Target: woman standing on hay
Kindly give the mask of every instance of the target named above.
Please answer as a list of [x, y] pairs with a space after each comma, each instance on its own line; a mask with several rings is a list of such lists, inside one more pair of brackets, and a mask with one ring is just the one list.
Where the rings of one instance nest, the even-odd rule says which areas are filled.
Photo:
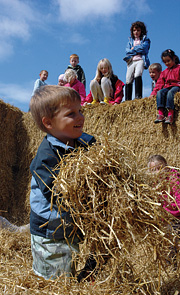
[[64, 208], [60, 211], [59, 206], [60, 201], [57, 197], [56, 193], [53, 189], [53, 182], [59, 172], [60, 166], [60, 161], [73, 151], [79, 147], [86, 149], [96, 141], [93, 136], [83, 133], [82, 129], [84, 124], [84, 117], [81, 111], [81, 99], [79, 94], [71, 88], [58, 86], [44, 86], [39, 89], [31, 99], [30, 106], [30, 110], [37, 125], [41, 130], [47, 133], [38, 149], [37, 153], [30, 166], [32, 175], [30, 199], [31, 212], [30, 218], [31, 245], [33, 260], [33, 269], [36, 274], [45, 278], [45, 279], [54, 278], [64, 273], [68, 275], [73, 272], [72, 263], [72, 251], [77, 252], [80, 239], [82, 235], [80, 231], [76, 228], [69, 211]]
[[[151, 97], [156, 96], [157, 108], [158, 112], [157, 117], [154, 123], [158, 123], [163, 122], [167, 124], [173, 124], [174, 120], [174, 108], [175, 110], [174, 101], [174, 95], [178, 92], [180, 91], [180, 62], [179, 58], [172, 49], [168, 49], [161, 53], [161, 58], [163, 62], [166, 66], [167, 68], [163, 71], [162, 71], [154, 89], [153, 90], [150, 96]], [[166, 109], [168, 109], [168, 114], [166, 119], [165, 117], [165, 113]]]
[[86, 103], [96, 104], [97, 103], [107, 104], [111, 104], [113, 105], [118, 104], [121, 102], [124, 95], [123, 91], [124, 83], [120, 80], [118, 78], [113, 72], [111, 62], [106, 58], [100, 60], [98, 64], [95, 78], [90, 82], [90, 93], [86, 98]]
[[126, 55], [124, 59], [123, 60], [127, 62], [126, 84], [125, 89], [125, 100], [131, 100], [132, 98], [132, 84], [135, 79], [135, 98], [140, 99], [138, 98], [142, 98], [142, 76], [144, 69], [148, 69], [150, 62], [148, 57], [148, 53], [150, 48], [150, 39], [146, 37], [147, 33], [146, 27], [144, 23], [139, 21], [135, 21], [137, 22], [132, 23], [130, 30], [131, 34], [131, 36], [129, 39], [126, 49]]

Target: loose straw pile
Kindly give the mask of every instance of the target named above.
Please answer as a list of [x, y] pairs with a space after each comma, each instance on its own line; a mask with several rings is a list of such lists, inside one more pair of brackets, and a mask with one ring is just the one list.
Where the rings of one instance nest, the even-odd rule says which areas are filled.
[[[159, 291], [166, 278], [170, 275], [172, 268], [171, 266], [172, 260], [168, 263], [170, 247], [174, 245], [174, 241], [175, 233], [169, 234], [167, 229], [172, 219], [162, 207], [160, 202], [158, 189], [153, 188], [151, 178], [147, 184], [148, 177], [146, 171], [139, 171], [136, 165], [136, 156], [132, 151], [115, 141], [111, 141], [105, 138], [85, 152], [81, 150], [67, 157], [65, 161], [60, 163], [61, 169], [54, 183], [54, 189], [59, 201], [59, 212], [63, 208], [71, 211], [76, 226], [79, 227], [84, 235], [84, 242], [82, 246], [81, 260], [84, 253], [83, 262], [90, 252], [95, 253], [98, 264], [98, 281], [100, 285], [106, 282], [111, 282], [113, 288], [116, 288], [124, 294], [128, 294], [133, 291], [141, 290], [142, 293], [148, 290], [151, 292]], [[125, 289], [127, 293], [123, 293]]]

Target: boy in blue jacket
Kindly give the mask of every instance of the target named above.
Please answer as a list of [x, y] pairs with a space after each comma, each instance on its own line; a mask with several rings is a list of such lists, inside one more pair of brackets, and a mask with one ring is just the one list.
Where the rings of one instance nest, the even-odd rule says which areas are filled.
[[[34, 120], [39, 128], [43, 131], [47, 133], [39, 147], [37, 153], [30, 166], [30, 169], [32, 174], [30, 200], [31, 211], [30, 216], [31, 245], [33, 260], [33, 269], [36, 274], [45, 278], [45, 279], [54, 278], [65, 272], [68, 276], [72, 271], [72, 251], [78, 251], [78, 247], [80, 231], [73, 241], [69, 238], [70, 234], [74, 228], [73, 220], [69, 212], [61, 210], [61, 215], [58, 210], [56, 199], [52, 192], [53, 182], [54, 178], [53, 175], [57, 175], [60, 168], [57, 164], [69, 153], [79, 146], [86, 148], [96, 141], [93, 136], [83, 133], [84, 117], [81, 111], [81, 99], [78, 93], [74, 89], [54, 85], [50, 86], [42, 86], [31, 99], [30, 104], [30, 110]], [[53, 195], [53, 204], [51, 208], [51, 199]]]

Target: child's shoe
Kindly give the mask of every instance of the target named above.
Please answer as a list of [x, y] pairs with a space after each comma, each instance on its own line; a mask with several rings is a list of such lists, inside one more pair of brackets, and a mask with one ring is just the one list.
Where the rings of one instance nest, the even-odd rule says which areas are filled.
[[155, 119], [154, 123], [158, 123], [166, 121], [165, 120], [165, 119], [164, 115], [158, 114], [156, 120]]
[[109, 104], [109, 97], [104, 97], [104, 101], [99, 102], [102, 104]]
[[93, 99], [92, 103], [91, 104], [93, 105], [98, 103], [97, 100]]
[[109, 97], [104, 97], [104, 102], [105, 104], [109, 104]]
[[174, 120], [174, 119], [173, 115], [168, 115], [168, 116], [165, 121], [165, 124], [173, 124]]

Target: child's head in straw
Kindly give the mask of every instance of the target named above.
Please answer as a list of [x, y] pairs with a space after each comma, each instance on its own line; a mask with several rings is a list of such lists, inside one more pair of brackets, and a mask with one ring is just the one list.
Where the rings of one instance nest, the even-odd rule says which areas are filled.
[[74, 140], [82, 135], [82, 130], [84, 123], [84, 117], [81, 112], [81, 99], [78, 93], [74, 90], [72, 88], [53, 85], [43, 86], [36, 91], [35, 95], [31, 98], [30, 105], [30, 110], [35, 121], [37, 125], [41, 130], [50, 134], [57, 138], [64, 143], [73, 146], [74, 144]]
[[148, 160], [148, 166], [149, 172], [156, 174], [157, 173], [167, 166], [167, 162], [165, 158], [163, 156], [159, 155], [155, 155], [151, 156]]

